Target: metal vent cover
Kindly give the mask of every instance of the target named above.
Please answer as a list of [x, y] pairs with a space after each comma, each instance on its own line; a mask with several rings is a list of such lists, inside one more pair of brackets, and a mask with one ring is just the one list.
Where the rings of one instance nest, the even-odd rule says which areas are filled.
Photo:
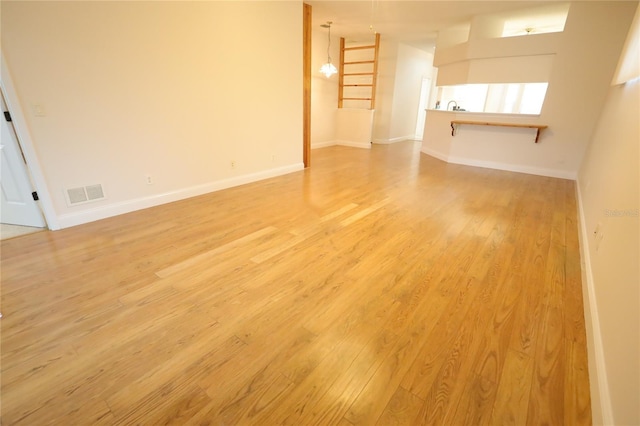
[[101, 200], [106, 198], [105, 193], [103, 189], [102, 184], [95, 184], [91, 185], [79, 187], [69, 188], [65, 190], [66, 199], [68, 206], [73, 206], [90, 202]]
[[101, 183], [96, 185], [86, 186], [85, 188], [88, 200], [92, 201], [104, 198], [104, 194]]

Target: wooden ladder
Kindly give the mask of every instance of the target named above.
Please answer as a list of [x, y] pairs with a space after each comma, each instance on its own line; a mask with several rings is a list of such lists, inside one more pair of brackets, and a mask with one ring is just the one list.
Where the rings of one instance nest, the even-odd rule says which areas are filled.
[[[375, 102], [377, 78], [380, 37], [377, 32], [375, 35], [375, 44], [371, 45], [345, 47], [345, 38], [340, 39], [339, 91], [338, 108], [343, 108], [344, 101], [369, 101], [371, 110], [375, 108]], [[347, 61], [344, 56], [347, 51], [373, 50], [373, 59]], [[354, 88], [347, 91], [357, 90], [356, 95], [350, 96], [345, 96], [345, 88]], [[368, 93], [363, 95], [359, 88], [368, 88]], [[350, 72], [345, 72], [345, 67], [353, 69], [353, 65], [357, 69]], [[372, 65], [372, 69], [363, 71], [363, 67], [369, 69], [368, 65]]]

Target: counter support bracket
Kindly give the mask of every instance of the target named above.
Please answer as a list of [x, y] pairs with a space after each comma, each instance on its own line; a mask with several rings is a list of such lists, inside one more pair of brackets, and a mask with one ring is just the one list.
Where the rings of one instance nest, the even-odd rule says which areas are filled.
[[547, 128], [547, 125], [524, 124], [510, 123], [488, 122], [477, 121], [457, 120], [453, 120], [450, 122], [451, 128], [451, 135], [455, 136], [457, 126], [462, 124], [469, 125], [497, 126], [502, 127], [532, 128], [536, 129], [535, 143], [538, 143], [541, 131]]

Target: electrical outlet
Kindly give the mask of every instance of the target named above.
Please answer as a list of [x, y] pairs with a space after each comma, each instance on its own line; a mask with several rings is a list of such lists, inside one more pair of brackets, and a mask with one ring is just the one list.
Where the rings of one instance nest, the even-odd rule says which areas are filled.
[[230, 164], [232, 169], [235, 169], [236, 167], [236, 161], [234, 160], [232, 160]]
[[155, 182], [153, 182], [153, 177], [150, 175], [146, 175], [146, 181], [147, 185], [151, 185]]
[[271, 159], [272, 162], [275, 162], [275, 156], [276, 155], [272, 154]]
[[34, 115], [38, 117], [44, 117], [46, 116], [46, 112], [44, 106], [41, 104], [33, 104], [33, 107]]

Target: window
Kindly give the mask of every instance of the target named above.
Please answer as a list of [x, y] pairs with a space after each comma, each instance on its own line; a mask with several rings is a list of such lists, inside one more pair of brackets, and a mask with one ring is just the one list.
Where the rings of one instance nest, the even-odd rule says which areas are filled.
[[529, 10], [525, 15], [515, 15], [504, 21], [502, 34], [501, 37], [508, 37], [557, 32], [563, 32], [568, 14], [569, 10], [569, 3], [560, 3], [543, 6], [544, 7]]
[[443, 86], [438, 88], [440, 103], [443, 109], [451, 109], [455, 105], [467, 111], [474, 112], [521, 114], [540, 114], [546, 94], [548, 83], [544, 82], [534, 83], [488, 84], [473, 84], [449, 86]]

